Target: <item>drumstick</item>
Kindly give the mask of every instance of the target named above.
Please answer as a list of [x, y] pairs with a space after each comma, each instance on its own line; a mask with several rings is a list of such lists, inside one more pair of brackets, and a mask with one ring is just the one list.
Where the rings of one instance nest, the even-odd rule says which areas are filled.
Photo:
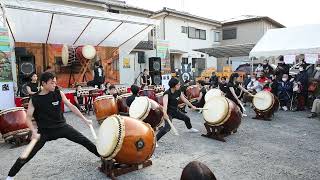
[[177, 130], [174, 126], [170, 120], [171, 119], [164, 119], [167, 121], [174, 133], [174, 135], [178, 136], [179, 135]]
[[90, 123], [89, 127], [91, 131], [92, 135], [95, 140], [97, 140], [97, 136], [94, 129], [92, 125]]
[[38, 142], [39, 138], [35, 138], [31, 140], [29, 144], [28, 144], [26, 148], [22, 153], [20, 157], [22, 159], [26, 159], [30, 154], [34, 147], [37, 142]]
[[196, 110], [210, 110], [207, 108], [196, 108]]

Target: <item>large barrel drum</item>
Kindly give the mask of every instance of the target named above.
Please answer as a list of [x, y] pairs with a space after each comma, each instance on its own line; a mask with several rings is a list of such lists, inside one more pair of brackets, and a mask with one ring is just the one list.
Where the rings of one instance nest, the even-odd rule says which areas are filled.
[[99, 122], [103, 121], [106, 118], [112, 115], [117, 114], [119, 113], [117, 103], [115, 99], [112, 95], [106, 95], [104, 96], [100, 96], [96, 98], [95, 97], [94, 103], [94, 107], [96, 118], [98, 121]]
[[130, 117], [116, 115], [110, 117], [103, 121], [100, 127], [98, 134], [97, 145], [97, 149], [100, 155], [104, 158], [108, 160], [114, 159], [118, 163], [130, 165], [135, 164], [140, 164], [145, 161], [149, 159], [153, 153], [155, 148], [155, 144], [156, 140], [154, 132], [150, 125], [143, 122]]

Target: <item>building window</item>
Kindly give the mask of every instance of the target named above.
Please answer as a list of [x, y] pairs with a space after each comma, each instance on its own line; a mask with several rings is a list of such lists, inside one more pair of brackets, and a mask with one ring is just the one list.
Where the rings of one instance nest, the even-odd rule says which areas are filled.
[[189, 34], [188, 33], [188, 27], [182, 26], [181, 27], [181, 33]]
[[188, 58], [182, 58], [182, 64], [188, 64]]
[[194, 39], [199, 39], [206, 40], [206, 30], [197, 29], [192, 27], [189, 27], [188, 30], [188, 37]]
[[220, 42], [221, 38], [220, 39], [221, 33], [222, 32], [214, 31], [214, 32], [214, 42]]
[[223, 29], [223, 40], [236, 39], [237, 37], [237, 29], [235, 28], [230, 28], [228, 29]]

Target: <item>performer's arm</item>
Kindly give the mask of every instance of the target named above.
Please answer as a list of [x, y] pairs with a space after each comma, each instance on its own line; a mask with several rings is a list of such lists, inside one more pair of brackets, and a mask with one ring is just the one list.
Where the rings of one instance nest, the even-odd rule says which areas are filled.
[[145, 85], [147, 83], [144, 83], [143, 77], [140, 77], [140, 81], [141, 85]]
[[30, 87], [28, 86], [26, 86], [27, 91], [29, 95], [33, 95], [37, 93], [36, 92], [32, 92]]
[[149, 79], [150, 83], [149, 85], [152, 85], [152, 80], [151, 75]]
[[237, 102], [241, 104], [241, 102], [238, 98], [233, 87], [229, 87], [230, 91], [234, 97], [237, 101]]
[[163, 109], [164, 117], [165, 119], [169, 119], [169, 117], [167, 113], [168, 100], [168, 96], [166, 93], [163, 98]]
[[199, 102], [202, 98], [203, 94], [204, 93], [200, 92], [199, 97], [197, 99]]
[[[241, 90], [242, 91], [249, 94], [251, 96], [253, 96], [248, 90], [241, 86], [239, 86]], [[236, 96], [235, 93], [234, 89], [232, 87], [233, 92], [232, 94], [235, 96]], [[231, 90], [231, 88], [229, 89]], [[252, 87], [251, 89], [253, 89]], [[232, 91], [231, 91], [231, 92], [232, 92]]]
[[183, 102], [187, 104], [187, 105], [193, 109], [196, 109], [196, 107], [191, 104], [185, 97], [182, 93], [181, 93], [180, 97]]
[[32, 123], [32, 117], [35, 109], [33, 105], [31, 98], [28, 105], [28, 106], [26, 118], [26, 123], [28, 127], [32, 132], [32, 139], [40, 137], [39, 136], [39, 135], [34, 127]]
[[91, 120], [87, 120], [79, 110], [77, 107], [72, 104], [71, 103], [66, 97], [64, 93], [61, 90], [60, 92], [61, 96], [64, 103], [64, 104], [68, 106], [70, 110], [83, 120], [88, 126], [92, 124], [92, 121]]

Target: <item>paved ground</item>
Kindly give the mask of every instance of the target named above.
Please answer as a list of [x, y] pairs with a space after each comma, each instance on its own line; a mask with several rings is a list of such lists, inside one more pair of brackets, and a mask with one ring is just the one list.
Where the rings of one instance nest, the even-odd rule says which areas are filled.
[[[243, 120], [237, 133], [228, 137], [226, 143], [224, 143], [209, 139], [200, 136], [200, 133], [188, 133], [183, 123], [177, 120], [173, 121], [180, 133], [180, 136], [175, 136], [170, 133], [165, 136], [160, 142], [152, 158], [153, 162], [152, 166], [142, 170], [118, 177], [121, 179], [151, 180], [162, 179], [179, 179], [183, 167], [189, 162], [193, 160], [198, 160], [206, 164], [214, 173], [219, 180], [250, 180], [254, 179], [261, 180], [271, 180], [319, 179], [320, 175], [320, 130], [320, 123], [319, 119], [306, 119], [307, 112], [287, 112], [279, 111], [272, 122], [251, 120], [252, 112], [248, 112], [249, 116]], [[31, 179], [104, 179], [107, 177], [96, 169], [100, 164], [99, 159], [80, 146], [64, 139], [60, 139], [46, 144], [44, 148], [21, 170], [16, 179], [26, 180]], [[4, 179], [9, 169], [23, 149], [23, 147], [13, 148], [8, 144], [0, 143], [0, 179]], [[70, 112], [66, 116], [68, 122], [87, 136], [91, 138], [89, 129]], [[203, 124], [202, 115], [195, 112], [187, 112], [192, 119], [192, 123], [196, 129], [206, 132]], [[98, 129], [97, 123], [94, 128]]]

